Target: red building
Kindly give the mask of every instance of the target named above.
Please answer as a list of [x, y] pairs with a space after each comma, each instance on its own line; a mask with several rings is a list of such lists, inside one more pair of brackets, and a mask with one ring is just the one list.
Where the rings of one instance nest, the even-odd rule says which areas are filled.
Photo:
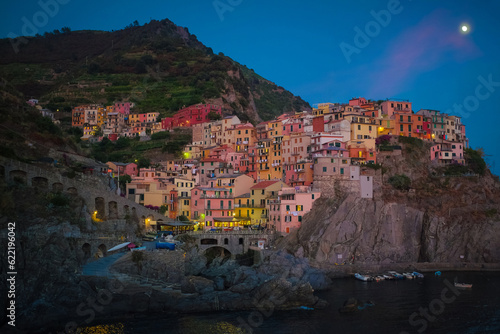
[[173, 117], [169, 117], [162, 119], [162, 129], [171, 129], [175, 127], [191, 127], [192, 125], [204, 123], [210, 121], [208, 115], [211, 111], [221, 116], [222, 116], [221, 106], [212, 105], [208, 104], [200, 104], [196, 105], [193, 105], [182, 109], [177, 112]]

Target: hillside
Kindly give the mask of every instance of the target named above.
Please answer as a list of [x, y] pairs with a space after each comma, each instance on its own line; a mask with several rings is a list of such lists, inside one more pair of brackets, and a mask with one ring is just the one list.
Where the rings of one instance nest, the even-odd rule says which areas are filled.
[[254, 71], [222, 54], [216, 55], [185, 28], [179, 27], [166, 19], [161, 21], [153, 21], [143, 26], [130, 26], [125, 29], [111, 32], [97, 31], [71, 31], [47, 33], [42, 36], [0, 40], [0, 76], [28, 97], [36, 97], [51, 109], [70, 111], [72, 107], [84, 103], [95, 103], [110, 104], [116, 101], [132, 101], [136, 103], [138, 112], [157, 111], [163, 116], [170, 115], [183, 106], [199, 103], [214, 103], [222, 105], [226, 113], [236, 114], [244, 120], [268, 120], [284, 112], [310, 110], [309, 104], [291, 93], [258, 75]]

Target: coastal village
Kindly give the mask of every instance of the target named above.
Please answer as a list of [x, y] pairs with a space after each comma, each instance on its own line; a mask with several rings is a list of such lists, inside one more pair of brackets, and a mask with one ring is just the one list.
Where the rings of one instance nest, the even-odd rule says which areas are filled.
[[[314, 106], [312, 112], [284, 114], [272, 120], [256, 124], [244, 123], [236, 116], [224, 116], [220, 105], [201, 104], [184, 107], [171, 117], [161, 118], [158, 112], [136, 114], [132, 102], [120, 102], [110, 106], [92, 104], [75, 107], [72, 111], [72, 126], [84, 130], [82, 139], [94, 144], [106, 137], [113, 142], [122, 137], [137, 137], [147, 141], [152, 134], [177, 128], [190, 129], [192, 133], [192, 142], [184, 147], [182, 155], [168, 161], [162, 161], [154, 167], [138, 168], [137, 162], [108, 161], [98, 171], [115, 176], [130, 175], [132, 181], [127, 184], [124, 196], [138, 203], [155, 210], [174, 220], [182, 220], [197, 230], [267, 229], [285, 235], [300, 227], [303, 218], [323, 192], [336, 180], [363, 198], [374, 198], [374, 172], [382, 163], [377, 156], [382, 152], [395, 149], [386, 145], [394, 136], [413, 137], [434, 143], [428, 153], [434, 165], [464, 164], [464, 148], [469, 147], [461, 117], [426, 109], [414, 113], [411, 102], [391, 100], [373, 101], [361, 97], [351, 99], [348, 103], [322, 103]], [[150, 230], [156, 222], [147, 219], [146, 226]], [[51, 117], [50, 112], [39, 107], [45, 116]], [[30, 99], [29, 104], [36, 105], [38, 101]]]

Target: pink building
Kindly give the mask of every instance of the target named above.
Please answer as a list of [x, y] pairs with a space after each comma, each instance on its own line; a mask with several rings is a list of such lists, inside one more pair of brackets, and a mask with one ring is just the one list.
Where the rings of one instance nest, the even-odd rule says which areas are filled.
[[118, 112], [125, 115], [129, 115], [130, 113], [131, 108], [133, 108], [134, 104], [129, 102], [116, 102], [114, 106], [114, 112]]
[[300, 227], [303, 220], [303, 216], [312, 209], [314, 201], [320, 197], [321, 193], [319, 192], [313, 192], [310, 187], [302, 186], [303, 187], [288, 188], [284, 188], [278, 192], [278, 199], [269, 201], [268, 207], [269, 217], [269, 224], [275, 228], [279, 232], [283, 234], [287, 234]]
[[359, 106], [367, 104], [367, 100], [366, 99], [362, 97], [357, 97], [359, 98], [354, 98], [350, 100], [349, 101], [349, 105], [352, 106]]
[[210, 122], [208, 115], [211, 112], [213, 112], [221, 116], [222, 116], [222, 111], [221, 106], [214, 105], [208, 104], [200, 104], [196, 105], [193, 105], [182, 109], [177, 112], [173, 117], [169, 117], [162, 119], [162, 129], [171, 129], [175, 127], [190, 127], [196, 124], [202, 124], [200, 123]]
[[290, 118], [284, 122], [283, 125], [283, 130], [282, 134], [285, 135], [289, 135], [292, 133], [303, 133], [304, 131], [304, 120], [301, 118]]
[[124, 175], [137, 176], [138, 172], [137, 164], [133, 163], [132, 163], [111, 162], [111, 161], [106, 163], [107, 166], [114, 172], [112, 173], [118, 174], [118, 170], [120, 175]]
[[431, 161], [436, 161], [444, 164], [456, 162], [462, 164], [465, 162], [463, 152], [463, 143], [452, 142], [446, 141], [441, 142], [431, 147], [430, 151], [430, 155]]
[[312, 184], [313, 180], [314, 172], [313, 168], [314, 168], [312, 161], [306, 160], [308, 161], [304, 161], [296, 163], [288, 164], [284, 166], [285, 179], [285, 183], [293, 187], [298, 186], [308, 186]]
[[202, 187], [198, 186], [191, 190], [191, 219], [199, 222], [199, 226], [207, 229], [229, 227], [239, 226], [239, 222], [236, 222], [233, 217], [234, 209], [234, 197], [229, 188]]
[[384, 115], [392, 116], [395, 112], [407, 112], [411, 113], [412, 109], [412, 103], [408, 101], [390, 101], [388, 100], [381, 103], [381, 108], [383, 116]]

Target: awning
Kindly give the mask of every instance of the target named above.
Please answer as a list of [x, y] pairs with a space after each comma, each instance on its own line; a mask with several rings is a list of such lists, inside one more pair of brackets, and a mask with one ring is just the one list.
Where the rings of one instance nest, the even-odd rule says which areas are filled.
[[214, 218], [212, 219], [216, 222], [239, 222], [243, 220], [241, 219], [233, 218], [229, 217], [225, 218], [226, 217], [222, 218], [224, 217], [217, 217], [219, 218]]
[[182, 222], [178, 221], [180, 222], [158, 222], [159, 225], [168, 226], [180, 227], [187, 226], [192, 226], [196, 223], [190, 222]]

